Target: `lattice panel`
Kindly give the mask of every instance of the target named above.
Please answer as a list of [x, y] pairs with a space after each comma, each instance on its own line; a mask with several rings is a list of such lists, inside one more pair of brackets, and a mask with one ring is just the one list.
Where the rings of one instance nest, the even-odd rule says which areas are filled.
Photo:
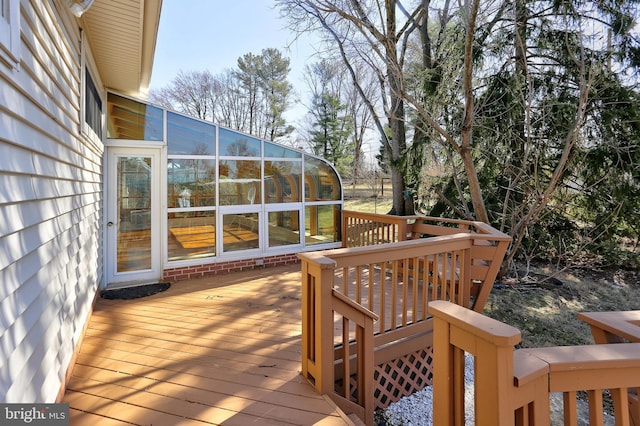
[[385, 408], [391, 403], [397, 401], [402, 397], [407, 396], [419, 390], [432, 383], [433, 370], [432, 369], [432, 359], [433, 353], [432, 348], [427, 348], [391, 361], [385, 364], [380, 365], [375, 368], [374, 375], [376, 386], [374, 393], [376, 404], [376, 408]]
[[[426, 386], [432, 384], [433, 369], [432, 366], [433, 352], [431, 347], [412, 353], [378, 366], [374, 369], [374, 379], [376, 387], [374, 393], [376, 408], [384, 409], [401, 398], [410, 395], [415, 392], [421, 390]], [[351, 397], [353, 401], [357, 401], [357, 384], [355, 376], [352, 376], [350, 381], [351, 391]], [[335, 384], [336, 391], [343, 396], [344, 392], [342, 380], [338, 380]]]

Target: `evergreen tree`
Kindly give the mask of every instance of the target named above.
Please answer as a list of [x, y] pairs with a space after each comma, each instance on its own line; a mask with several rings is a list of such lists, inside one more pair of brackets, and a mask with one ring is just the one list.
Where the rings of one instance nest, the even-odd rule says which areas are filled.
[[272, 48], [262, 50], [260, 57], [259, 68], [257, 71], [258, 83], [263, 95], [263, 107], [266, 116], [263, 137], [272, 141], [287, 135], [293, 131], [293, 126], [287, 126], [283, 115], [289, 105], [292, 90], [292, 86], [287, 79], [290, 70], [288, 58], [284, 58], [279, 50]]
[[314, 118], [313, 129], [310, 133], [313, 150], [315, 154], [321, 156], [332, 163], [341, 174], [346, 175], [351, 171], [350, 167], [354, 157], [354, 145], [350, 137], [352, 133], [352, 123], [349, 116], [345, 112], [346, 107], [340, 103], [339, 99], [333, 95], [325, 92], [313, 97], [311, 113]]

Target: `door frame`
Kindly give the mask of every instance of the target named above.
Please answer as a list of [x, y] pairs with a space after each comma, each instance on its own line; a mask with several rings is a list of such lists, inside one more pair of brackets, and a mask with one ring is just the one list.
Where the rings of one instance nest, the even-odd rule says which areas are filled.
[[[105, 282], [107, 288], [121, 287], [158, 282], [162, 278], [161, 221], [161, 169], [162, 149], [158, 147], [135, 147], [107, 146], [106, 150], [105, 185], [105, 224], [104, 228], [105, 260]], [[117, 169], [118, 159], [124, 157], [146, 157], [151, 158], [151, 186], [150, 190], [151, 198], [150, 203], [151, 215], [151, 268], [133, 271], [117, 272], [117, 236], [118, 224], [117, 182], [118, 176]]]

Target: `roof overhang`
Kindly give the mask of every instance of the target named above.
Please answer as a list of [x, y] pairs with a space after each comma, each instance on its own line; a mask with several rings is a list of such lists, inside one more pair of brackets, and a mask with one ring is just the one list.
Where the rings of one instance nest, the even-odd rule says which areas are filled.
[[82, 16], [83, 27], [104, 86], [110, 89], [133, 96], [146, 98], [150, 83], [161, 10], [162, 0], [95, 0], [90, 7]]

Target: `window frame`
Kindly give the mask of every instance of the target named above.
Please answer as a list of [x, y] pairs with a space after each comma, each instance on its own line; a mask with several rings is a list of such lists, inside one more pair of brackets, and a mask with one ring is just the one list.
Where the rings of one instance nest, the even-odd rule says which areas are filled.
[[[82, 132], [90, 136], [93, 133], [98, 140], [102, 140], [104, 129], [104, 102], [103, 97], [100, 93], [90, 70], [88, 67], [84, 67], [83, 86], [82, 117]], [[95, 101], [96, 104], [100, 113], [100, 118], [98, 123], [93, 123], [96, 128], [94, 128], [87, 118], [87, 114], [89, 113], [88, 103], [90, 100]], [[90, 92], [93, 92], [90, 99]]]
[[7, 12], [7, 15], [0, 17], [0, 59], [6, 61], [9, 65], [17, 68], [19, 63], [20, 41], [20, 0], [0, 0], [0, 7], [7, 9], [1, 12]]
[[[106, 117], [106, 93], [103, 89], [103, 85], [94, 62], [92, 57], [88, 51], [88, 42], [84, 33], [82, 31], [81, 42], [80, 93], [80, 109], [79, 113], [80, 127], [80, 133], [100, 144], [106, 135], [106, 129], [105, 125]], [[86, 120], [87, 113], [88, 89], [89, 79], [95, 90], [95, 96], [100, 103], [100, 115], [99, 132], [95, 131]]]

